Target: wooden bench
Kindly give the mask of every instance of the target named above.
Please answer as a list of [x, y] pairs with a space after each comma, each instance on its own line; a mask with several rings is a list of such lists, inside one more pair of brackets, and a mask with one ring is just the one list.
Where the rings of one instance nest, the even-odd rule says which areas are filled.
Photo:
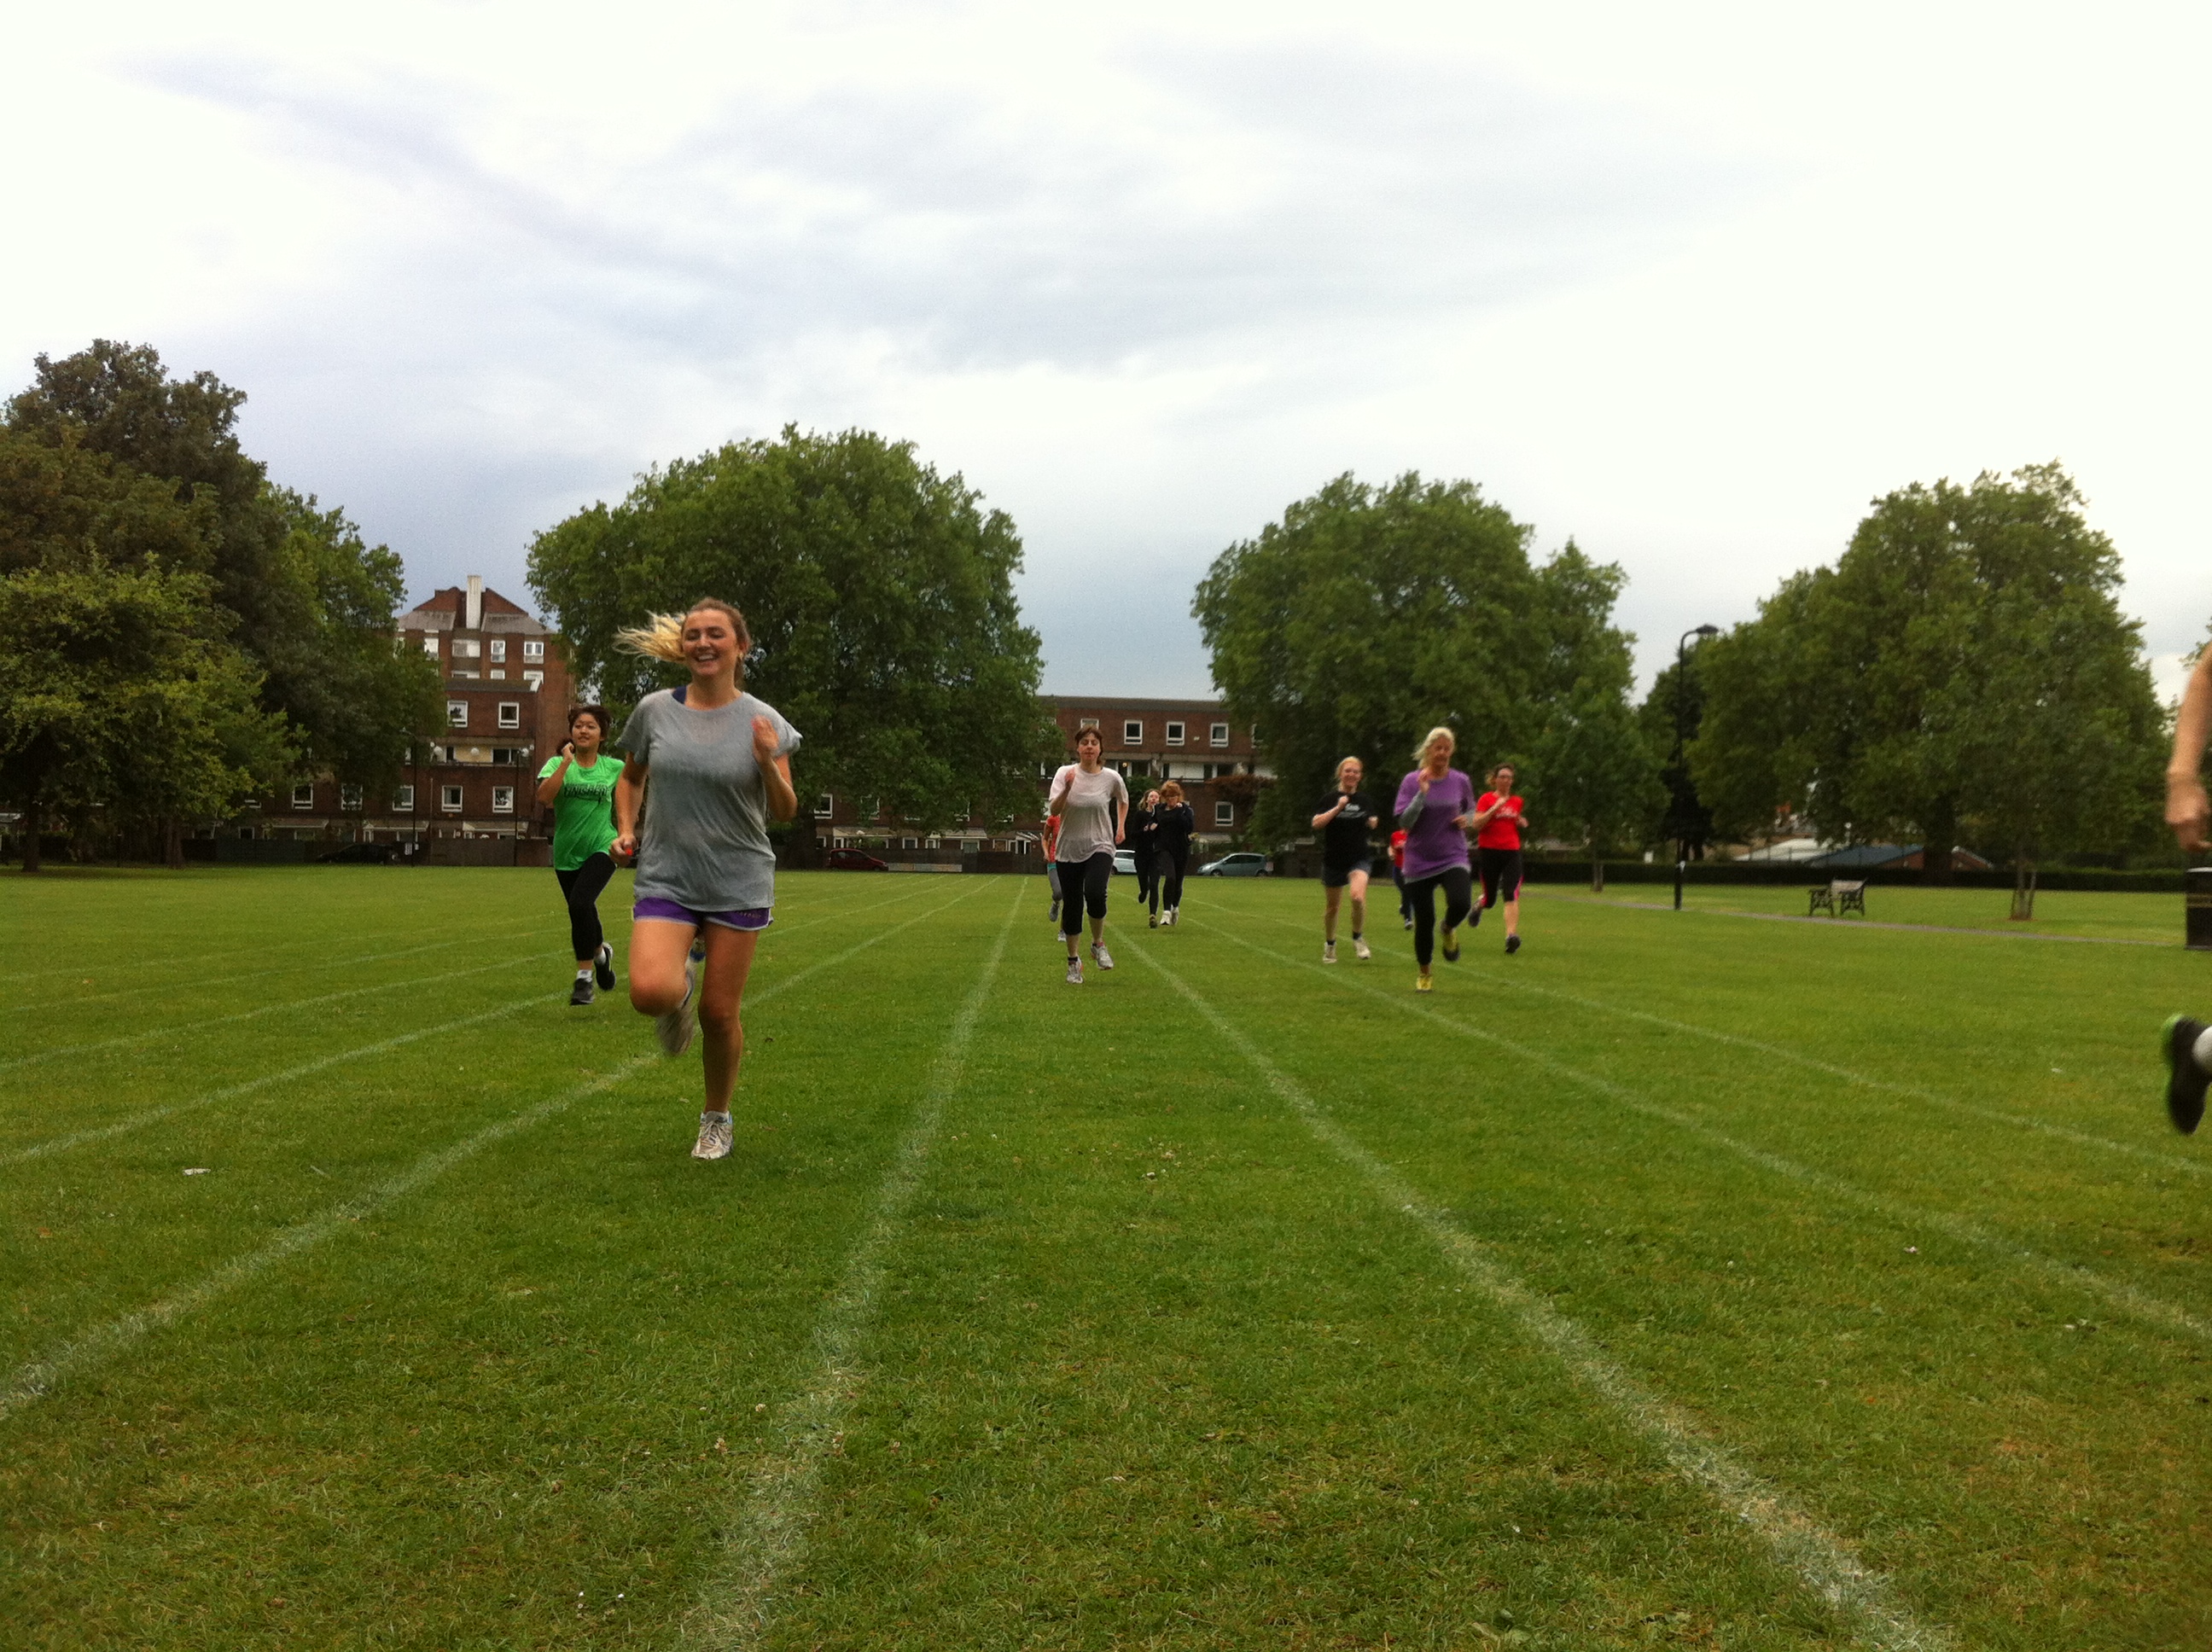
[[1835, 917], [1854, 910], [1865, 916], [1864, 892], [1866, 881], [1832, 880], [1824, 887], [1814, 887], [1809, 890], [1808, 917], [1825, 910]]

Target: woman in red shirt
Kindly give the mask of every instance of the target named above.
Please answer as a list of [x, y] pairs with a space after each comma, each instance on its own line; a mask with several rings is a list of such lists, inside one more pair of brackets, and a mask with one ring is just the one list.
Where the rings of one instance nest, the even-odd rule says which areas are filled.
[[1522, 835], [1527, 824], [1522, 798], [1511, 793], [1516, 774], [1510, 763], [1498, 765], [1486, 778], [1490, 788], [1477, 800], [1475, 819], [1482, 898], [1469, 927], [1479, 923], [1482, 911], [1504, 900], [1507, 932], [1504, 951], [1509, 956], [1518, 951], [1521, 943], [1518, 930], [1519, 894], [1522, 878]]

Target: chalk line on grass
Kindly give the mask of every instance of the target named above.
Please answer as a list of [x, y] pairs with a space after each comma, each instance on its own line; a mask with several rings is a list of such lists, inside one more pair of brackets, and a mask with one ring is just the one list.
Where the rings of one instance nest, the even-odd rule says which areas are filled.
[[[1670, 1124], [1759, 1167], [1875, 1212], [1899, 1225], [1934, 1230], [1971, 1247], [2025, 1266], [2063, 1287], [2083, 1291], [2148, 1324], [2212, 1343], [2212, 1324], [2173, 1303], [2087, 1266], [2052, 1258], [1966, 1217], [1896, 1200], [1737, 1139], [1696, 1115], [1650, 1099], [1619, 1082], [1583, 1071], [1544, 1051], [1458, 1018], [1429, 1004], [1407, 999], [1358, 981], [1332, 973], [1334, 982], [1549, 1071], [1632, 1111]], [[1287, 966], [1326, 972], [1326, 967], [1285, 956], [1211, 923], [1200, 926]]]
[[1373, 1154], [1207, 1000], [1133, 938], [1122, 944], [1157, 972], [1245, 1058], [1319, 1140], [1358, 1172], [1379, 1196], [1417, 1222], [1462, 1273], [1481, 1288], [1620, 1417], [1649, 1440], [1684, 1478], [1700, 1487], [1765, 1543], [1771, 1554], [1820, 1597], [1855, 1620], [1864, 1644], [1905, 1652], [1952, 1645], [1947, 1631], [1920, 1622], [1897, 1596], [1887, 1576], [1868, 1566], [1775, 1486], [1741, 1465], [1690, 1414], [1652, 1391], [1606, 1355], [1591, 1335], [1490, 1254], [1489, 1248], [1423, 1198], [1396, 1170]]
[[726, 1568], [685, 1620], [682, 1644], [716, 1649], [754, 1647], [761, 1643], [772, 1620], [775, 1584], [802, 1558], [819, 1497], [824, 1462], [838, 1437], [838, 1423], [862, 1380], [857, 1370], [892, 1246], [916, 1193], [946, 1106], [961, 1085], [974, 1029], [992, 990], [1023, 896], [1018, 891], [969, 993], [961, 1005], [879, 1189], [874, 1212], [816, 1327], [813, 1339], [819, 1358], [811, 1386], [778, 1410], [766, 1457], [726, 1547]]
[[[319, 1244], [351, 1223], [422, 1187], [484, 1148], [533, 1127], [582, 1099], [613, 1086], [665, 1059], [655, 1052], [640, 1055], [556, 1098], [537, 1103], [443, 1149], [435, 1150], [360, 1198], [346, 1200], [283, 1230], [263, 1245], [219, 1266], [196, 1283], [146, 1307], [112, 1318], [18, 1370], [0, 1391], [0, 1423], [36, 1402], [69, 1376], [106, 1359], [206, 1305], [274, 1266]], [[748, 1008], [950, 908], [978, 891], [972, 890], [892, 928], [878, 932], [839, 953], [777, 981], [747, 1000]]]
[[[1530, 982], [1502, 976], [1484, 976], [1485, 981], [1516, 992], [1567, 1003], [1597, 1012], [1637, 1021], [1753, 1052], [1875, 1090], [1928, 1102], [1982, 1119], [2046, 1135], [2075, 1145], [2124, 1156], [2190, 1175], [2212, 1175], [2212, 1164], [2135, 1144], [2106, 1138], [2002, 1108], [1987, 1107], [1929, 1089], [1877, 1078], [1787, 1048]], [[1305, 927], [1268, 914], [1251, 915], [1294, 929]], [[1228, 929], [1206, 925], [1236, 938]]]
[[[1836, 932], [1873, 930], [1958, 935], [1994, 939], [2100, 944], [2124, 944], [2177, 950], [2179, 943], [2138, 938], [2097, 937], [1866, 920], [1850, 920], [1796, 914], [1690, 907], [1689, 914], [1824, 926]], [[1674, 911], [1671, 902], [1628, 901], [1594, 896], [1558, 895], [1544, 890], [1524, 890], [1543, 900], [1638, 910]]]

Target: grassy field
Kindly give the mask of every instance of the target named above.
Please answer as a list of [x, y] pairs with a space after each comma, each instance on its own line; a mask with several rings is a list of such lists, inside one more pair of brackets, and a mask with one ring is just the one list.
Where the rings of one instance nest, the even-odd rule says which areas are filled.
[[[2191, 1649], [2212, 1643], [2212, 1156], [2165, 1126], [2153, 1038], [2170, 1009], [2212, 1010], [2212, 969], [2179, 949], [2175, 897], [2046, 894], [2033, 926], [2003, 923], [2004, 895], [1874, 891], [1874, 926], [1756, 921], [1767, 891], [1694, 892], [1686, 914], [1532, 892], [1526, 950], [1506, 960], [1493, 916], [1424, 1000], [1395, 920], [1375, 926], [1376, 961], [1322, 965], [1315, 884], [1194, 882], [1176, 930], [1116, 929], [1117, 970], [1066, 987], [1038, 879], [789, 876], [753, 982], [733, 1157], [694, 1163], [697, 1058], [666, 1062], [619, 996], [568, 1009], [564, 933], [548, 872], [278, 867], [13, 879], [0, 906], [0, 1643], [27, 1648], [1316, 1647]], [[2027, 932], [2165, 944], [2039, 944]]]

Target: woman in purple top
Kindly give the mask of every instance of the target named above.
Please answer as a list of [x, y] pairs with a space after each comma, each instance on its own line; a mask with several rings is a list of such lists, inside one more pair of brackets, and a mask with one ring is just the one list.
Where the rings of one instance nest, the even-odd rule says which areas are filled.
[[1468, 775], [1449, 767], [1456, 740], [1450, 728], [1439, 726], [1430, 731], [1418, 753], [1419, 766], [1403, 779], [1395, 799], [1399, 828], [1406, 832], [1403, 869], [1406, 892], [1413, 905], [1419, 993], [1432, 991], [1431, 968], [1436, 927], [1435, 896], [1440, 885], [1444, 891], [1443, 957], [1455, 963], [1461, 954], [1453, 933], [1472, 910], [1471, 872], [1466, 833], [1474, 817], [1475, 793]]

